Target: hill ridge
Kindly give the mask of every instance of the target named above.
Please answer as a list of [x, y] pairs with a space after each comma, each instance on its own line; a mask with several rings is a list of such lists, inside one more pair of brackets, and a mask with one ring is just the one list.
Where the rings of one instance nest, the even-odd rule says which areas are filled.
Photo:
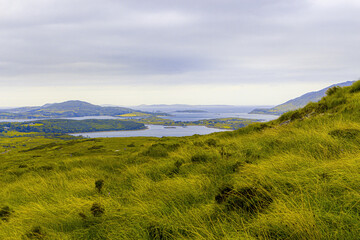
[[303, 107], [310, 102], [318, 102], [321, 98], [325, 96], [326, 91], [330, 88], [337, 86], [342, 87], [344, 87], [352, 85], [355, 81], [347, 81], [340, 83], [334, 84], [320, 90], [316, 91], [309, 92], [302, 95], [293, 99], [291, 99], [281, 104], [269, 109], [262, 108], [260, 109], [255, 109], [250, 112], [250, 114], [267, 114], [280, 115], [286, 112], [293, 110], [299, 109], [299, 108]]
[[124, 114], [136, 112], [141, 112], [141, 111], [123, 107], [104, 107], [97, 105], [92, 104], [84, 101], [76, 100], [70, 100], [65, 102], [55, 103], [48, 103], [41, 106], [25, 107], [6, 109], [0, 110], [0, 119], [18, 119], [23, 118], [27, 119], [42, 118], [65, 117], [74, 117], [97, 116], [118, 116]]

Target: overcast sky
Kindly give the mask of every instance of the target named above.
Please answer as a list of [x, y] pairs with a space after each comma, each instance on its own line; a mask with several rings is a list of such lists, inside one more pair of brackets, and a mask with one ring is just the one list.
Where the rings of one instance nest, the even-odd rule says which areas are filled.
[[41, 105], [50, 102], [58, 102], [73, 99], [85, 100], [97, 104], [110, 104], [127, 105], [168, 103], [254, 105], [276, 105], [309, 91], [318, 90], [335, 83], [359, 79], [360, 47], [360, 0], [150, 0], [0, 0], [0, 106]]

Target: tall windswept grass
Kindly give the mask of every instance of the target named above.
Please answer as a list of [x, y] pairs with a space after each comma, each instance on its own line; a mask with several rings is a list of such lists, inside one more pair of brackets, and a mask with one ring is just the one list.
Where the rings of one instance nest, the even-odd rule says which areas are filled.
[[360, 108], [359, 81], [350, 87], [331, 89], [319, 103], [311, 103], [302, 109], [290, 112], [269, 123], [257, 123], [237, 131], [181, 138], [154, 138], [82, 139], [69, 141], [56, 139], [22, 137], [0, 139], [0, 227], [0, 239], [207, 239], [360, 239]]

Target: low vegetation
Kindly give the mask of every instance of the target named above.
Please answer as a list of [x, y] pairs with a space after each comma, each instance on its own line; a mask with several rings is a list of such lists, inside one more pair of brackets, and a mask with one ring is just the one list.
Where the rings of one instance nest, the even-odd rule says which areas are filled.
[[246, 126], [252, 123], [259, 122], [263, 121], [264, 120], [255, 119], [233, 118], [227, 118], [207, 119], [195, 121], [175, 121], [168, 119], [166, 119], [166, 116], [162, 118], [160, 117], [149, 117], [138, 119], [131, 119], [131, 121], [134, 121], [145, 124], [161, 125], [170, 126], [204, 126], [212, 128], [226, 129], [231, 130], [235, 130]]
[[360, 234], [360, 92], [357, 84], [352, 87], [329, 90], [328, 95], [318, 103], [312, 103], [301, 109], [283, 115], [277, 120], [267, 123], [255, 123], [236, 131], [180, 138], [130, 138], [76, 139], [68, 140], [47, 138], [43, 136], [7, 138], [0, 138], [0, 214], [0, 239], [207, 239], [358, 239]]
[[42, 120], [27, 122], [0, 122], [0, 132], [14, 131], [24, 133], [63, 133], [61, 134], [70, 133], [92, 132], [99, 131], [104, 131], [127, 130], [133, 130], [146, 129], [144, 124], [131, 121], [127, 121], [115, 119], [93, 119], [79, 120], [57, 119], [52, 119], [50, 120]]

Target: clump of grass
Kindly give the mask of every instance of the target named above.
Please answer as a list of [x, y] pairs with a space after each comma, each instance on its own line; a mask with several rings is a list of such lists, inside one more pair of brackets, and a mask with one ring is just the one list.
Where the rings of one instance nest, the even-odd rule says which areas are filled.
[[191, 161], [195, 163], [207, 162], [212, 160], [213, 159], [213, 155], [212, 157], [209, 153], [203, 152], [202, 152], [194, 154], [191, 158]]
[[346, 139], [354, 139], [360, 134], [360, 130], [356, 129], [337, 129], [329, 132], [329, 135], [333, 137], [336, 137]]
[[232, 171], [234, 172], [238, 171], [238, 169], [244, 165], [244, 162], [238, 161], [234, 163], [231, 167]]
[[46, 235], [46, 234], [43, 229], [39, 226], [37, 226], [33, 227], [28, 233], [27, 232], [25, 236], [30, 239], [45, 239]]
[[156, 158], [159, 157], [166, 157], [170, 154], [168, 153], [177, 150], [180, 146], [180, 144], [171, 144], [158, 143], [151, 145], [148, 149], [148, 150], [143, 153], [144, 155]]
[[11, 207], [5, 206], [1, 208], [0, 211], [0, 216], [1, 220], [6, 221], [8, 221], [10, 216], [12, 212], [10, 208]]
[[210, 138], [211, 139], [207, 139], [205, 142], [208, 146], [212, 147], [216, 147], [218, 145], [218, 141], [216, 139]]
[[100, 180], [96, 180], [95, 183], [95, 187], [98, 191], [100, 194], [104, 185], [104, 180], [102, 179], [98, 179]]
[[104, 148], [104, 146], [103, 145], [99, 145], [97, 146], [93, 146], [87, 149], [90, 150], [99, 150]]
[[249, 148], [244, 150], [243, 151], [242, 153], [245, 158], [245, 162], [248, 163], [252, 163], [253, 161], [261, 158], [263, 153], [262, 151], [258, 149]]
[[174, 163], [174, 167], [171, 171], [169, 175], [172, 176], [175, 174], [178, 174], [180, 172], [180, 168], [183, 164], [183, 162], [179, 160], [178, 160]]
[[220, 154], [222, 159], [226, 158], [226, 159], [232, 156], [233, 155], [232, 152], [229, 151], [226, 147], [222, 146], [219, 151]]
[[82, 212], [80, 212], [79, 215], [83, 220], [86, 220], [87, 218], [86, 214], [85, 214]]
[[218, 204], [225, 204], [226, 209], [231, 211], [232, 210], [242, 209], [246, 212], [250, 213], [254, 213], [266, 208], [270, 205], [273, 200], [272, 199], [269, 194], [254, 187], [244, 187], [238, 190], [237, 190], [232, 187], [226, 186], [220, 190], [219, 194], [215, 196], [215, 199]]
[[57, 144], [53, 142], [51, 143], [45, 144], [38, 146], [36, 146], [36, 147], [25, 150], [20, 151], [22, 152], [27, 152], [32, 151], [41, 150], [54, 147], [58, 145]]
[[152, 224], [147, 227], [147, 231], [149, 239], [154, 240], [167, 240], [174, 239], [172, 231], [165, 228], [157, 224]]
[[220, 191], [220, 193], [215, 196], [215, 201], [219, 204], [223, 203], [227, 198], [229, 194], [233, 191], [234, 191], [234, 188], [230, 186], [225, 186], [227, 187], [223, 187]]
[[132, 144], [128, 144], [127, 147], [136, 147], [134, 143], [130, 143]]
[[98, 217], [102, 216], [105, 211], [105, 210], [101, 204], [96, 202], [94, 203], [93, 204], [90, 210], [94, 217]]
[[283, 114], [279, 117], [278, 121], [282, 122], [287, 121], [293, 121], [297, 119], [301, 119], [303, 117], [301, 113], [297, 110], [292, 110], [294, 111], [289, 111]]
[[49, 165], [43, 165], [45, 166], [41, 166], [37, 168], [38, 170], [45, 171], [50, 171], [54, 169], [54, 167]]
[[156, 158], [159, 157], [167, 157], [168, 155], [168, 151], [164, 144], [154, 144], [150, 146], [147, 151], [144, 152], [144, 155]]

